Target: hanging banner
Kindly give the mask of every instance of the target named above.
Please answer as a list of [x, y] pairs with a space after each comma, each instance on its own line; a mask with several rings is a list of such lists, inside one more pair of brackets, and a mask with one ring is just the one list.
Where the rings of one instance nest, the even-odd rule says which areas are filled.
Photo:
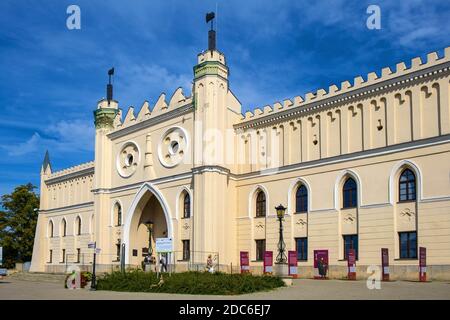
[[348, 270], [348, 280], [356, 280], [356, 253], [354, 249], [349, 249], [347, 254]]
[[328, 257], [328, 250], [314, 250], [314, 278], [317, 279], [327, 279], [328, 275], [328, 264], [329, 266]]
[[388, 249], [386, 248], [382, 248], [381, 250], [382, 268], [382, 281], [389, 281], [389, 258]]
[[263, 272], [266, 274], [274, 272], [273, 271], [273, 252], [271, 251], [265, 251], [264, 254], [264, 259], [263, 264], [264, 262], [264, 268]]
[[295, 251], [288, 251], [288, 265], [289, 269], [288, 270], [288, 274], [294, 278], [297, 278], [298, 273], [297, 260], [297, 252]]
[[424, 282], [428, 281], [426, 279], [426, 248], [424, 247], [420, 247], [419, 250], [419, 280], [420, 282]]
[[240, 263], [241, 273], [249, 272], [249, 253], [245, 251], [240, 251]]

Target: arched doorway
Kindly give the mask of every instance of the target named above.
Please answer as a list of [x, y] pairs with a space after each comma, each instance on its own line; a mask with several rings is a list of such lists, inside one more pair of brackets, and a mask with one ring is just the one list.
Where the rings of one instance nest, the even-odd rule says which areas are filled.
[[[154, 256], [155, 254], [155, 238], [161, 238], [168, 237], [172, 238], [172, 227], [169, 209], [162, 195], [155, 187], [146, 182], [139, 190], [134, 199], [127, 215], [124, 227], [125, 259], [125, 264], [130, 265], [140, 265], [144, 258], [145, 251], [149, 251], [150, 235], [151, 234], [151, 246]], [[149, 225], [151, 225], [151, 232], [149, 234]]]

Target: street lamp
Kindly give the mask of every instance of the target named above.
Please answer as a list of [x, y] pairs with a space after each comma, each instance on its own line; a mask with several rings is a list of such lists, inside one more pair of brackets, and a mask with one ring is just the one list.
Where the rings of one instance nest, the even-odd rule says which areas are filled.
[[283, 227], [282, 222], [285, 214], [286, 208], [282, 205], [281, 204], [276, 207], [275, 208], [280, 225], [279, 228], [279, 235], [278, 250], [278, 254], [276, 258], [276, 263], [281, 264], [286, 263], [287, 259], [285, 252], [285, 246], [286, 248], [283, 238]]
[[148, 221], [144, 223], [147, 228], [149, 232], [149, 252], [148, 250], [149, 257], [151, 257], [153, 252], [152, 251], [152, 232], [154, 224], [153, 223], [150, 219], [149, 221]]

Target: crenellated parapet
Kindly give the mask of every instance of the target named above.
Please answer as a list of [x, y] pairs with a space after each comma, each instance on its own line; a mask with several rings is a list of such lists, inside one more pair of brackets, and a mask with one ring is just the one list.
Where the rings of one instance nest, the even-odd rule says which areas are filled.
[[[287, 99], [282, 102], [275, 102], [272, 106], [268, 105], [263, 108], [256, 108], [252, 111], [247, 111], [241, 118], [241, 122], [235, 125], [236, 128], [244, 128], [251, 124], [254, 125], [258, 123], [262, 124], [267, 122], [265, 118], [278, 113], [283, 114], [290, 112], [287, 110], [303, 111], [310, 111], [306, 109], [314, 103], [314, 109], [330, 105], [335, 102], [340, 102], [340, 96], [352, 95], [354, 92], [356, 97], [360, 96], [364, 92], [374, 92], [389, 88], [396, 84], [391, 82], [398, 78], [410, 75], [413, 79], [423, 77], [423, 75], [415, 75], [416, 72], [420, 73], [429, 68], [431, 73], [440, 71], [432, 70], [434, 67], [450, 61], [450, 47], [445, 48], [443, 57], [439, 57], [437, 52], [432, 52], [427, 55], [425, 62], [419, 57], [413, 58], [410, 62], [409, 67], [403, 62], [397, 63], [394, 72], [388, 67], [382, 68], [380, 72], [371, 72], [364, 78], [360, 76], [355, 77], [352, 83], [348, 81], [342, 81], [339, 87], [333, 84], [329, 86], [328, 91], [324, 89], [319, 89], [315, 92], [307, 92], [304, 97], [296, 96], [292, 100]], [[400, 85], [411, 80], [400, 80]], [[348, 100], [347, 96], [341, 100]]]
[[169, 113], [173, 111], [182, 106], [192, 103], [192, 97], [185, 97], [183, 93], [183, 89], [179, 86], [174, 92], [168, 102], [167, 102], [165, 93], [161, 93], [154, 106], [152, 108], [148, 101], [144, 101], [141, 107], [139, 112], [135, 116], [135, 111], [133, 106], [130, 106], [127, 111], [123, 120], [122, 119], [122, 109], [118, 112], [114, 119], [114, 129], [118, 130], [123, 128], [132, 126], [143, 121], [151, 119], [161, 115]]
[[58, 178], [64, 178], [70, 176], [81, 174], [85, 174], [86, 172], [94, 169], [94, 161], [92, 161], [84, 163], [57, 171], [53, 172], [47, 177], [46, 181], [50, 181]]

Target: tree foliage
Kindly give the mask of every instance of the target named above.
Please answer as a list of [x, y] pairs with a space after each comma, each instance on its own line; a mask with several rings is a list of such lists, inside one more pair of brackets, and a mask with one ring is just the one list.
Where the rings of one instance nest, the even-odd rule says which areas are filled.
[[39, 196], [33, 191], [36, 187], [30, 183], [16, 187], [11, 194], [6, 194], [1, 197], [0, 209], [0, 244], [3, 248], [3, 266], [12, 268], [15, 262], [25, 262], [31, 260], [38, 214], [37, 209], [39, 206]]

